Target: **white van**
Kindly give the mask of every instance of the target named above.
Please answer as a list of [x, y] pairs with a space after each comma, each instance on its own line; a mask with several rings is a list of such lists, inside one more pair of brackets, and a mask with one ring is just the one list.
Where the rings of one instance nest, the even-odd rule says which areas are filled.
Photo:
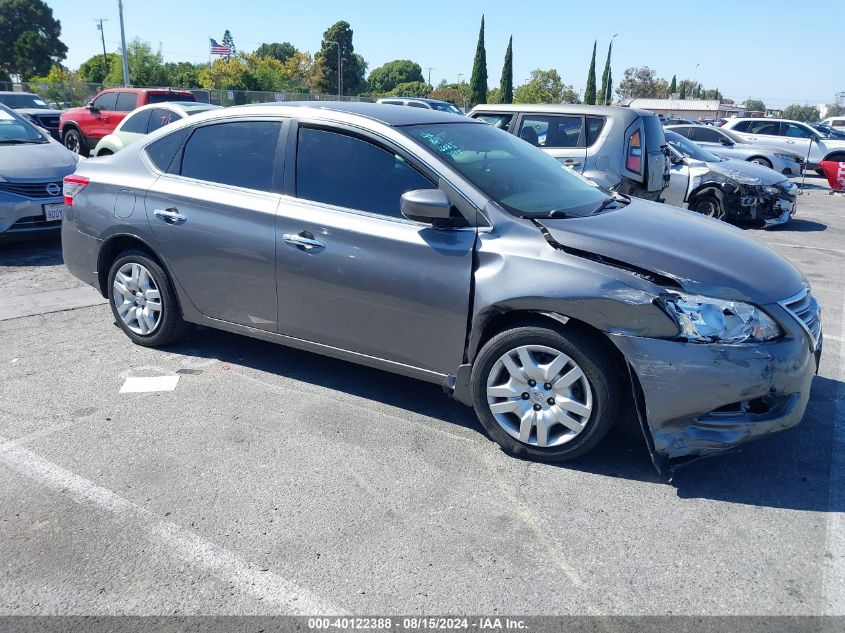
[[820, 122], [822, 124], [827, 125], [836, 128], [841, 128], [845, 129], [845, 117], [829, 117]]

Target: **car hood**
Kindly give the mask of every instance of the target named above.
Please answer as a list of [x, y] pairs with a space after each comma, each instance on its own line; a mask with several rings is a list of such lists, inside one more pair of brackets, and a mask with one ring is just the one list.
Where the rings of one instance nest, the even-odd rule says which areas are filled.
[[665, 204], [634, 199], [624, 208], [589, 217], [538, 220], [554, 241], [563, 246], [608, 258], [674, 279], [687, 292], [721, 298], [764, 304], [780, 301], [801, 291], [805, 283], [803, 276], [792, 264], [770, 249], [731, 225]]
[[[774, 184], [786, 179], [784, 175], [777, 171], [768, 167], [754, 163], [752, 163], [742, 160], [729, 159], [719, 162], [708, 162], [706, 163], [710, 170], [737, 181], [743, 184], [756, 184], [765, 186]], [[747, 182], [748, 178], [760, 180], [758, 182]]]
[[0, 179], [35, 181], [52, 181], [61, 180], [64, 176], [73, 172], [77, 166], [76, 156], [58, 142], [52, 141], [48, 143], [21, 145], [0, 145]]
[[61, 116], [62, 112], [61, 110], [52, 109], [36, 108], [18, 108], [14, 110], [20, 114], [28, 115], [45, 116]]

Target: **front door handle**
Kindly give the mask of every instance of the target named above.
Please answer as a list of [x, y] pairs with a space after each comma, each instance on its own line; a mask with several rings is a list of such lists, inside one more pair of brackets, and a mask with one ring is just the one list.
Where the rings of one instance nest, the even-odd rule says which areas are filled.
[[185, 223], [187, 220], [187, 216], [181, 215], [175, 207], [171, 207], [166, 209], [154, 209], [154, 216], [171, 225], [179, 225]]
[[282, 240], [304, 252], [315, 252], [323, 249], [327, 246], [325, 243], [314, 238], [313, 234], [307, 231], [303, 231], [298, 234], [288, 234], [286, 233], [282, 235]]
[[567, 159], [563, 162], [565, 166], [573, 167], [580, 166], [582, 162], [572, 159]]

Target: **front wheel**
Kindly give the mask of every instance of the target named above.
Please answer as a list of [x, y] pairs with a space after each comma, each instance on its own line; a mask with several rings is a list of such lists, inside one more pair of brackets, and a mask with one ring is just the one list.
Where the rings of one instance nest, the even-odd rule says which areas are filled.
[[180, 339], [186, 329], [173, 286], [163, 268], [145, 253], [140, 251], [127, 251], [117, 258], [111, 266], [108, 278], [108, 295], [113, 314], [119, 326], [133, 342], [142, 346], [153, 347], [163, 346]]
[[749, 162], [761, 165], [769, 168], [773, 167], [772, 163], [767, 159], [763, 157], [755, 157], [748, 159], [748, 163]]
[[89, 149], [84, 139], [79, 131], [75, 128], [71, 128], [64, 134], [63, 141], [66, 148], [72, 152], [81, 156], [85, 157], [89, 156]]
[[717, 219], [722, 219], [725, 214], [724, 202], [720, 194], [711, 191], [698, 196], [689, 206], [689, 209], [698, 213]]
[[480, 421], [491, 438], [512, 455], [552, 463], [573, 459], [587, 453], [602, 440], [613, 424], [620, 393], [619, 380], [606, 351], [591, 338], [575, 331], [561, 332], [531, 325], [515, 327], [495, 336], [483, 347], [473, 367], [471, 386], [474, 407]]

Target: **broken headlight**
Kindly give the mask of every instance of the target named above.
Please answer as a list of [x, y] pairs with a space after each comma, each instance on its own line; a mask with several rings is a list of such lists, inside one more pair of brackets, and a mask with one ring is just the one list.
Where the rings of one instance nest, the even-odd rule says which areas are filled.
[[681, 329], [680, 337], [690, 342], [707, 343], [740, 343], [748, 341], [768, 341], [782, 336], [782, 331], [775, 321], [760, 309], [750, 304], [696, 295], [677, 294], [667, 300], [666, 304]]

